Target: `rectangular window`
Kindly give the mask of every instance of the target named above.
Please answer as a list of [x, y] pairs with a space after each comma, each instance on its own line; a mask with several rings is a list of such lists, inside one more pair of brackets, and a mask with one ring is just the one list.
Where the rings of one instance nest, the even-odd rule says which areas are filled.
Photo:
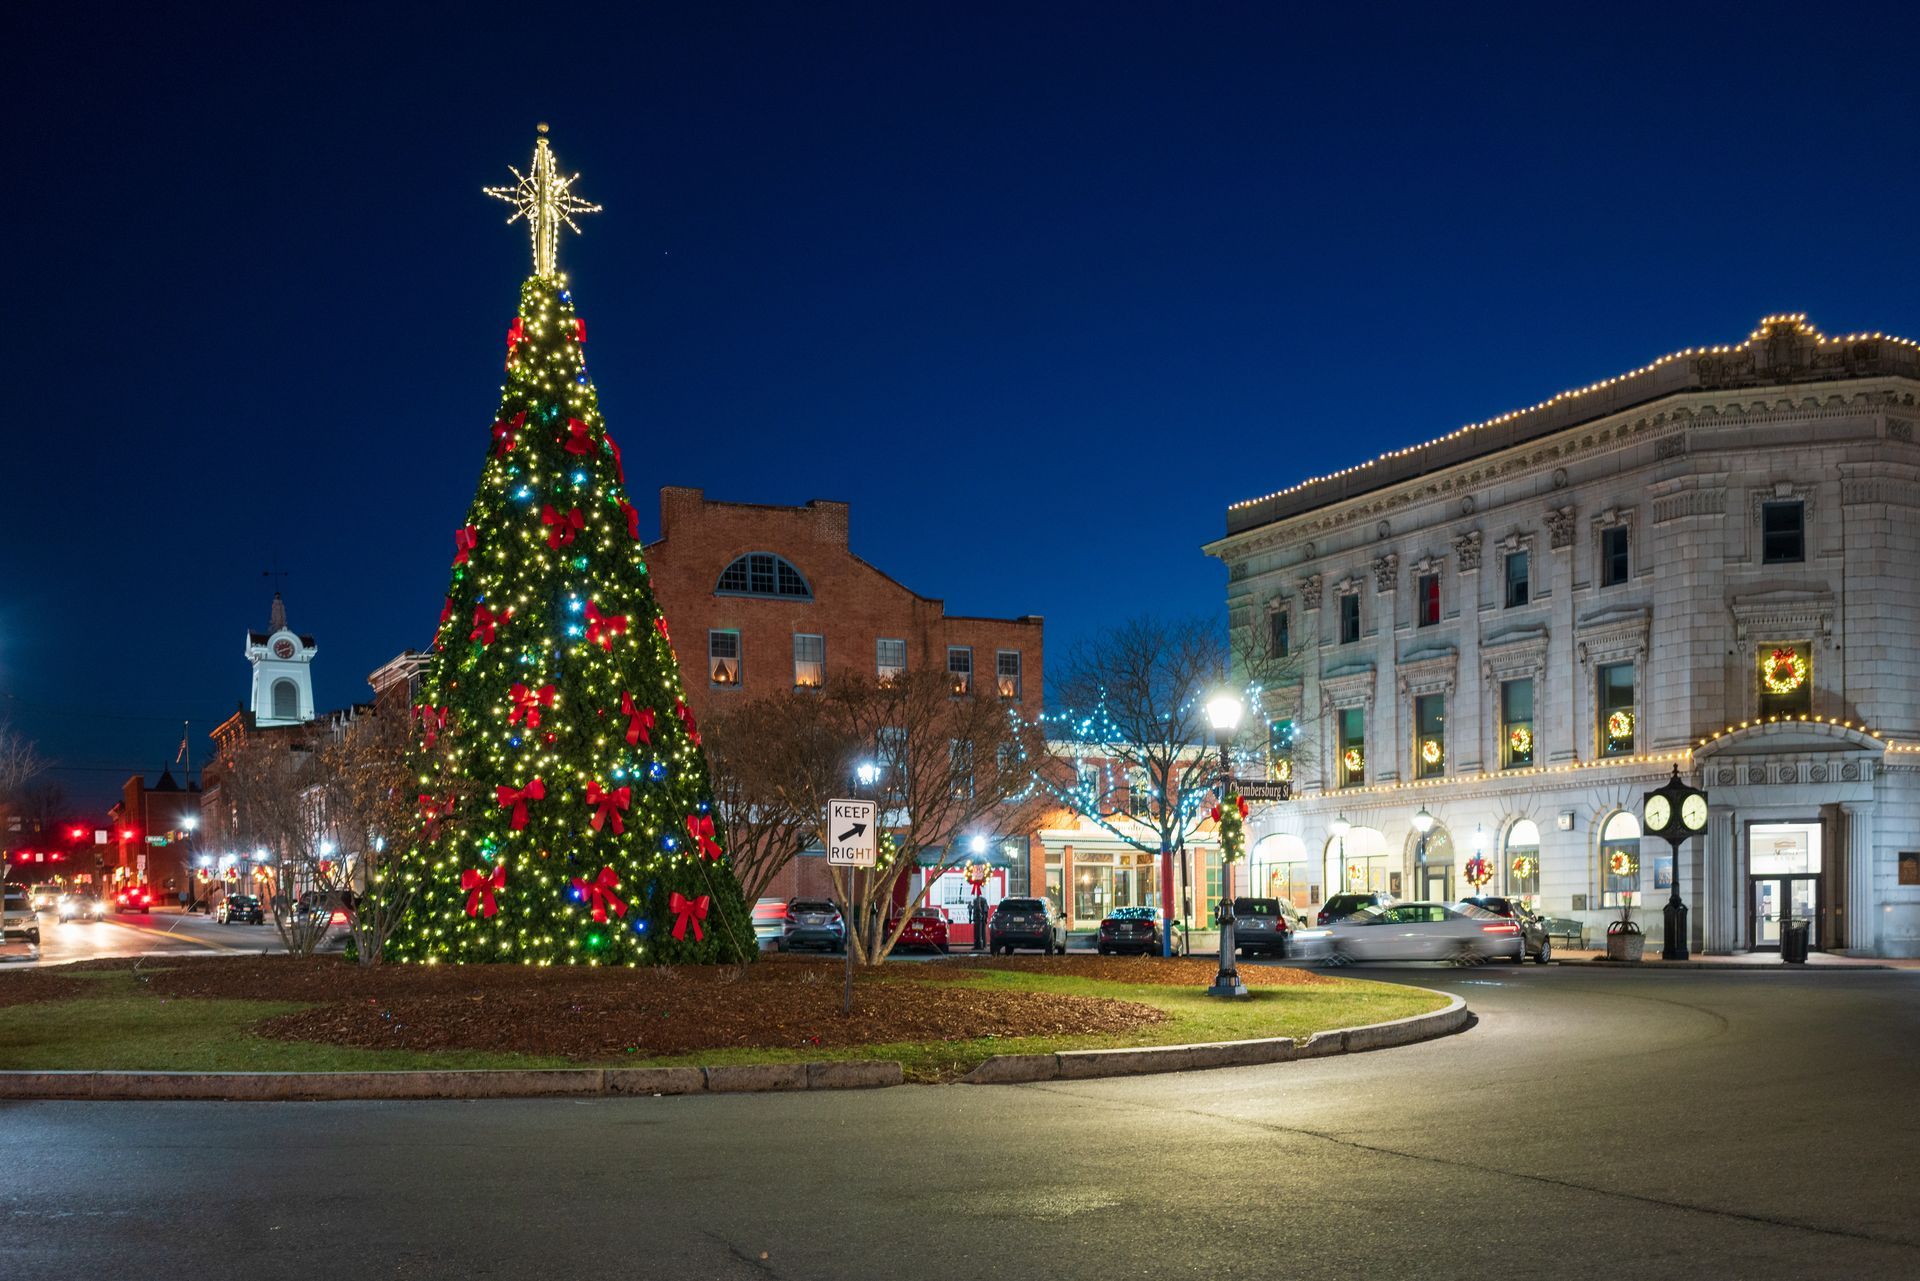
[[887, 682], [903, 674], [906, 669], [906, 643], [904, 639], [881, 638], [876, 643], [876, 670], [878, 679], [882, 682]]
[[1129, 773], [1128, 784], [1128, 813], [1134, 817], [1143, 819], [1151, 814], [1152, 795], [1148, 774], [1145, 770], [1134, 770]]
[[1270, 721], [1267, 768], [1269, 781], [1290, 782], [1293, 775], [1293, 755], [1295, 735], [1295, 724], [1290, 718]]
[[1204, 898], [1199, 907], [1199, 920], [1211, 920], [1215, 906], [1219, 902], [1222, 891], [1221, 858], [1218, 849], [1207, 849], [1203, 855]]
[[1530, 599], [1529, 564], [1529, 554], [1526, 550], [1509, 553], [1505, 558], [1505, 607], [1512, 608], [1526, 605]]
[[1444, 736], [1445, 712], [1445, 694], [1436, 693], [1417, 696], [1414, 701], [1415, 740], [1414, 744], [1415, 772], [1417, 778], [1439, 777], [1445, 773]]
[[1359, 598], [1356, 593], [1349, 593], [1339, 597], [1339, 623], [1341, 644], [1357, 642], [1360, 637], [1360, 625]]
[[795, 634], [793, 638], [794, 683], [797, 688], [820, 688], [824, 683], [824, 638], [819, 635]]
[[1338, 711], [1338, 784], [1343, 787], [1359, 786], [1365, 782], [1366, 770], [1364, 731], [1364, 708], [1345, 708]]
[[737, 686], [741, 681], [740, 636], [738, 630], [709, 630], [709, 654], [710, 684], [717, 686]]
[[882, 726], [878, 729], [876, 748], [877, 762], [882, 772], [896, 779], [903, 777], [907, 768], [907, 737], [905, 728], [901, 726]]
[[1623, 525], [1606, 528], [1601, 533], [1601, 586], [1609, 587], [1625, 583], [1629, 576], [1629, 553], [1628, 528]]
[[1269, 614], [1269, 647], [1270, 657], [1281, 658], [1288, 656], [1290, 649], [1290, 615], [1287, 609], [1278, 609]]
[[952, 691], [955, 696], [963, 696], [972, 692], [972, 651], [970, 647], [949, 647], [947, 663], [952, 686]]
[[1761, 715], [1796, 715], [1811, 713], [1812, 669], [1812, 646], [1801, 643], [1773, 643], [1760, 645], [1758, 653], [1759, 710]]
[[950, 780], [953, 796], [957, 799], [971, 799], [974, 794], [975, 785], [972, 742], [957, 739], [950, 741]]
[[1022, 678], [1021, 674], [1022, 660], [1021, 652], [1000, 650], [996, 654], [996, 673], [998, 696], [1003, 699], [1018, 700], [1022, 693]]
[[1440, 620], [1440, 577], [1437, 573], [1419, 576], [1416, 589], [1417, 611], [1417, 625], [1421, 627], [1436, 625]]
[[1634, 706], [1634, 664], [1624, 662], [1599, 666], [1597, 677], [1596, 703], [1598, 711], [1601, 756], [1630, 755], [1634, 750], [1636, 735], [1636, 714]]
[[1503, 681], [1499, 687], [1502, 768], [1513, 768], [1533, 765], [1535, 757], [1534, 714], [1534, 683], [1531, 678]]
[[1800, 500], [1768, 502], [1762, 504], [1762, 546], [1764, 563], [1794, 563], [1804, 561], [1804, 504]]

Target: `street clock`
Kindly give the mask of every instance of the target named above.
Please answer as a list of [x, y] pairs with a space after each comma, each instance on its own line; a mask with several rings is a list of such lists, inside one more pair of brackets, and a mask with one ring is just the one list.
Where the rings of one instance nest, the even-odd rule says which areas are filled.
[[1647, 834], [1662, 837], [1675, 846], [1705, 831], [1708, 819], [1708, 793], [1691, 786], [1681, 779], [1675, 765], [1671, 779], [1658, 790], [1644, 794], [1643, 805], [1644, 830]]

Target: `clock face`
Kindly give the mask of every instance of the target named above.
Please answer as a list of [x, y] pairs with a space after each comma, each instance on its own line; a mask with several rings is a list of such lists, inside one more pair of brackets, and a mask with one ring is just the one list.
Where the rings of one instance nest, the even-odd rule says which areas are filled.
[[1706, 798], [1700, 795], [1693, 795], [1686, 798], [1682, 805], [1681, 816], [1683, 822], [1688, 829], [1697, 832], [1704, 830], [1707, 823], [1708, 809]]
[[295, 652], [295, 645], [290, 639], [282, 638], [274, 644], [273, 651], [276, 656], [282, 659], [291, 659]]
[[1671, 818], [1671, 803], [1665, 795], [1655, 794], [1647, 798], [1644, 808], [1645, 827], [1652, 832], [1660, 832], [1666, 828]]

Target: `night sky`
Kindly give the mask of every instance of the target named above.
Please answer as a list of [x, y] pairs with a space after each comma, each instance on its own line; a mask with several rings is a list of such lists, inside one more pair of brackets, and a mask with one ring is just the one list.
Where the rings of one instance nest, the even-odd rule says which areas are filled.
[[1227, 5], [894, 3], [626, 6], [605, 22], [574, 6], [451, 7], [433, 20], [319, 6], [16, 7], [0, 31], [8, 56], [7, 534], [0, 552], [0, 712], [38, 740], [77, 803], [106, 801], [130, 771], [159, 771], [191, 719], [195, 748], [248, 691], [242, 633], [265, 625], [277, 563], [294, 627], [317, 636], [316, 696], [323, 707], [367, 698], [367, 672], [433, 633], [453, 544], [485, 451], [528, 243], [480, 189], [525, 166], [542, 119], [580, 194], [607, 206], [560, 250], [589, 329], [588, 359], [650, 538], [663, 483], [750, 502], [852, 501], [854, 549], [956, 613], [1047, 616], [1049, 651], [1127, 614], [1219, 612], [1224, 572], [1197, 549], [1222, 531], [1225, 505], [1698, 344], [1741, 340], [1763, 313], [1802, 310], [1826, 332], [1920, 333], [1912, 144], [1919, 83], [1902, 69], [1920, 21], [1914, 5], [1677, 10], [1589, 4], [1476, 27], [1469, 7]]

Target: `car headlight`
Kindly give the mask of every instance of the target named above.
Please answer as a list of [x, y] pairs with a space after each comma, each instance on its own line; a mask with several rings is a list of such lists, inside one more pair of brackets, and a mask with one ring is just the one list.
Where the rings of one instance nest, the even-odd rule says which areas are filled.
[[1299, 930], [1295, 936], [1302, 940], [1330, 939], [1333, 935], [1332, 931], [1326, 928]]

